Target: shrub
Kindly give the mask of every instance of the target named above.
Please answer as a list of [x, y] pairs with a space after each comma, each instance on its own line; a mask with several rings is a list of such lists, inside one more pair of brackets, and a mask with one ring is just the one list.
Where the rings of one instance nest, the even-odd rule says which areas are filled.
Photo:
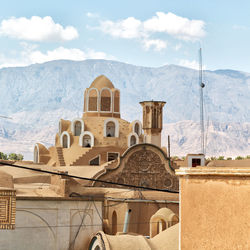
[[2, 152], [0, 152], [0, 159], [7, 160], [8, 159], [7, 154], [5, 154]]
[[234, 159], [237, 160], [243, 160], [245, 158], [241, 156], [238, 156]]

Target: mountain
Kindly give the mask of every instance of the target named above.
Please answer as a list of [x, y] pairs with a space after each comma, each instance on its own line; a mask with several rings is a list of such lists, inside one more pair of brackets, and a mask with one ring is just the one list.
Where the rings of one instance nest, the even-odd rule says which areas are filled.
[[[31, 158], [34, 144], [36, 142], [41, 142], [48, 146], [53, 143], [58, 124], [59, 118], [70, 119], [82, 116], [83, 102], [83, 92], [99, 74], [105, 74], [121, 92], [121, 117], [129, 121], [142, 118], [142, 111], [139, 102], [145, 100], [162, 100], [167, 102], [164, 108], [164, 118], [165, 128], [163, 132], [163, 137], [170, 133], [172, 140], [173, 155], [184, 155], [188, 152], [199, 152], [199, 143], [194, 143], [194, 136], [199, 139], [198, 121], [199, 117], [199, 100], [198, 71], [174, 65], [168, 65], [156, 68], [142, 67], [114, 61], [100, 60], [86, 60], [80, 62], [61, 60], [23, 67], [0, 69], [0, 115], [11, 116], [12, 120], [0, 119], [0, 151], [9, 152], [13, 151], [25, 154], [26, 158]], [[213, 155], [223, 154], [227, 155], [250, 154], [249, 130], [250, 116], [250, 74], [232, 70], [204, 71], [204, 81], [206, 85], [204, 91], [205, 109], [206, 113], [205, 120], [210, 122], [207, 134], [208, 150]], [[223, 127], [231, 128], [235, 131], [241, 131], [242, 137]], [[223, 139], [215, 140], [220, 138], [223, 129]]]

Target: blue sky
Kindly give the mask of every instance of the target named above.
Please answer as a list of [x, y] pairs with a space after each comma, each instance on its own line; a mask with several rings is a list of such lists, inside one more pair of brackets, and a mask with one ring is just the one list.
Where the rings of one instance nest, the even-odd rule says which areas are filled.
[[92, 58], [110, 59], [137, 65], [157, 67], [167, 64], [173, 64], [196, 68], [198, 64], [198, 50], [201, 44], [203, 51], [203, 61], [206, 69], [232, 69], [250, 72], [250, 1], [186, 1], [147, 0], [105, 1], [62, 0], [24, 1], [16, 1], [10, 0], [1, 2], [0, 15], [0, 68], [11, 66], [21, 66], [58, 59], [82, 60]]

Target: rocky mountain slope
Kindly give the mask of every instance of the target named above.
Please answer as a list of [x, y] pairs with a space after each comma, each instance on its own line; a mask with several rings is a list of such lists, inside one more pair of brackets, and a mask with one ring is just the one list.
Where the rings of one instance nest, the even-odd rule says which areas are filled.
[[[60, 60], [41, 64], [37, 64], [26, 67], [0, 69], [0, 115], [11, 116], [13, 120], [0, 119], [0, 151], [22, 153], [28, 158], [32, 158], [33, 147], [35, 142], [41, 142], [48, 146], [53, 143], [58, 124], [59, 118], [70, 119], [82, 116], [83, 98], [83, 92], [99, 74], [105, 74], [121, 92], [121, 110], [122, 118], [131, 121], [142, 117], [141, 107], [138, 102], [145, 100], [163, 100], [167, 102], [164, 108], [164, 116], [163, 145], [166, 141], [166, 135], [171, 134], [172, 155], [184, 155], [191, 152], [195, 153], [199, 151], [199, 101], [198, 71], [174, 65], [168, 65], [157, 68], [140, 67], [119, 62], [102, 60], [87, 60], [80, 62]], [[204, 71], [205, 91], [205, 109], [206, 113], [205, 120], [209, 122], [209, 126], [206, 130], [207, 140], [207, 154], [212, 155], [229, 155], [233, 156], [250, 154], [250, 74], [231, 70]]]

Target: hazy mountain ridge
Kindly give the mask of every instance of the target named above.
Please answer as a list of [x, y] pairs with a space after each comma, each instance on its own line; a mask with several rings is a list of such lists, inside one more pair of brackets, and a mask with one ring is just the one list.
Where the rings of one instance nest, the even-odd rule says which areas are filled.
[[[173, 139], [172, 145], [176, 152], [175, 154], [184, 155], [181, 151], [197, 152], [197, 144], [187, 139], [180, 146], [178, 140], [174, 140], [175, 136], [187, 136], [199, 133], [198, 127], [194, 129], [190, 124], [190, 120], [197, 121], [199, 117], [199, 102], [198, 71], [174, 65], [169, 65], [157, 68], [141, 67], [113, 61], [97, 60], [87, 60], [82, 62], [66, 61], [56, 61], [17, 68], [0, 69], [0, 115], [13, 116], [13, 120], [0, 119], [0, 151], [14, 151], [15, 145], [26, 154], [33, 148], [34, 142], [43, 142], [47, 145], [53, 143], [59, 118], [73, 119], [82, 115], [83, 103], [83, 92], [99, 74], [105, 74], [121, 92], [121, 110], [122, 118], [129, 120], [142, 119], [142, 112], [139, 102], [145, 100], [163, 100], [167, 102], [164, 108], [164, 123], [174, 123], [169, 131]], [[230, 126], [240, 122], [240, 130], [245, 130], [243, 123], [249, 124], [250, 120], [250, 74], [231, 70], [204, 71], [205, 93], [205, 106], [207, 113], [206, 119], [213, 121], [213, 130], [219, 133], [220, 123]], [[241, 150], [242, 154], [249, 152], [250, 142], [246, 143], [244, 135], [231, 150], [232, 154]], [[227, 148], [225, 152], [229, 151], [227, 144], [233, 142], [228, 136], [224, 136], [225, 142], [221, 146], [222, 150]], [[210, 143], [211, 153], [218, 151], [222, 152]], [[245, 136], [249, 138], [249, 125]], [[225, 135], [232, 132], [224, 131]], [[242, 144], [242, 149], [237, 146]], [[214, 135], [210, 139], [214, 141]], [[164, 130], [163, 134], [169, 133]]]

